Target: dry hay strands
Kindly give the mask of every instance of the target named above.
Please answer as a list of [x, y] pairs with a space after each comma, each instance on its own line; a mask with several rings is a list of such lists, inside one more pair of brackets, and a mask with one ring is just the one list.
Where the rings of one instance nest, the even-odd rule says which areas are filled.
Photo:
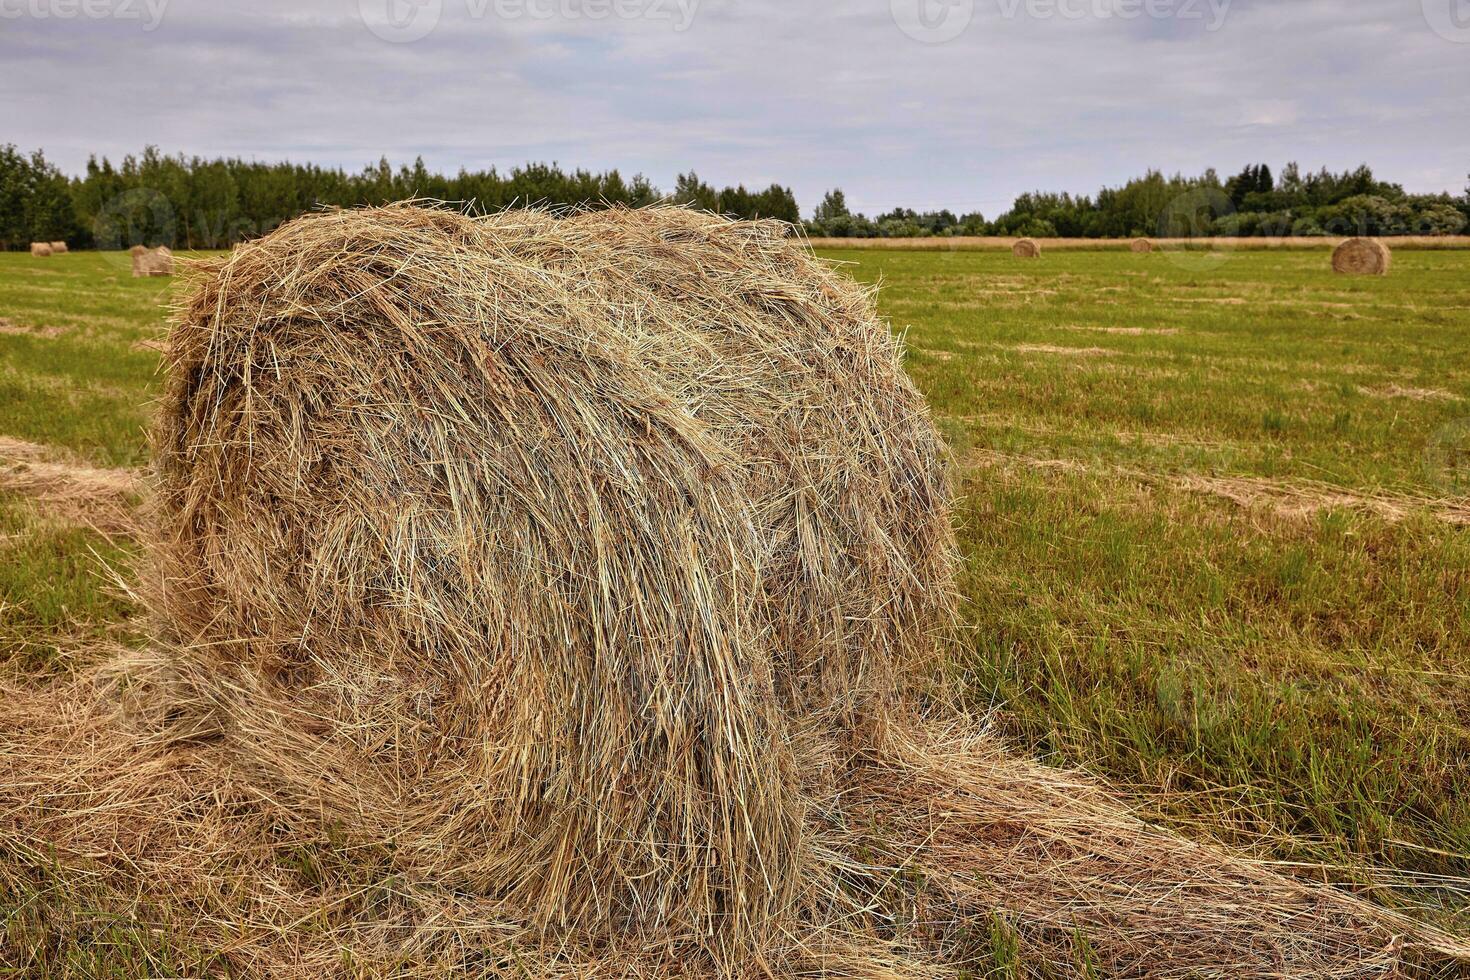
[[1012, 253], [1016, 258], [1029, 259], [1035, 259], [1041, 257], [1041, 248], [1038, 242], [1030, 238], [1023, 238], [1014, 242], [1012, 246]]
[[400, 866], [498, 901], [501, 915], [579, 938], [626, 935], [747, 948], [779, 924], [801, 881], [802, 809], [757, 609], [759, 545], [731, 455], [646, 366], [623, 326], [580, 299], [584, 282], [536, 259], [561, 250], [551, 218], [531, 212], [491, 225], [446, 210], [406, 206], [302, 217], [207, 269], [178, 315], [167, 346], [170, 375], [156, 439], [162, 585], [156, 604], [179, 671], [214, 707], [237, 764], [268, 792], [339, 821], [353, 839], [393, 843]]
[[1152, 240], [1145, 238], [1136, 238], [1131, 241], [1129, 247], [1131, 252], [1138, 254], [1145, 254], [1150, 253], [1155, 250], [1155, 246]]
[[149, 249], [143, 246], [134, 246], [130, 251], [133, 277], [173, 276], [174, 272], [174, 260], [171, 250], [166, 246], [160, 246], [154, 249]]
[[69, 251], [67, 243], [64, 241], [55, 241], [49, 243], [51, 249], [53, 254], [65, 254]]
[[0, 895], [7, 881], [43, 881], [29, 929], [12, 928], [11, 963], [26, 966], [28, 950], [71, 947], [78, 933], [120, 915], [180, 950], [218, 950], [213, 963], [241, 976], [528, 976], [590, 980], [748, 976], [934, 980], [988, 964], [983, 937], [1001, 920], [1018, 935], [1023, 963], [1037, 975], [1071, 976], [1082, 957], [1099, 976], [1362, 977], [1452, 973], [1468, 954], [1464, 942], [1346, 895], [1147, 826], [1088, 778], [1007, 755], [987, 737], [896, 722], [887, 749], [847, 764], [841, 787], [815, 802], [812, 835], [823, 858], [803, 871], [825, 879], [828, 900], [761, 947], [758, 967], [730, 972], [707, 952], [618, 939], [594, 946], [545, 938], [507, 917], [500, 901], [394, 872], [385, 846], [344, 846], [339, 833], [251, 782], [205, 704], [193, 703], [170, 661], [132, 650], [38, 692], [0, 678]]
[[954, 543], [941, 445], [926, 405], [902, 369], [900, 344], [876, 313], [871, 293], [819, 261], [778, 222], [735, 222], [682, 208], [610, 209], [578, 214], [561, 223], [558, 270], [588, 284], [587, 297], [601, 315], [622, 324], [660, 382], [739, 461], [734, 472], [751, 507], [760, 548], [761, 588], [757, 609], [772, 630], [775, 677], [788, 713], [821, 716], [833, 728], [878, 741], [888, 711], [906, 687], [931, 674], [938, 631], [952, 620]]
[[891, 749], [855, 770], [844, 784], [842, 808], [845, 826], [885, 828], [863, 842], [874, 863], [903, 865], [926, 886], [912, 901], [937, 935], [962, 935], [986, 918], [1001, 917], [1020, 933], [1029, 964], [1047, 960], [1065, 976], [1077, 962], [1079, 936], [1086, 939], [1090, 957], [1103, 976], [1152, 977], [1217, 976], [1265, 978], [1395, 976], [1407, 965], [1452, 970], [1470, 966], [1470, 942], [1330, 887], [1146, 824], [1088, 777], [1051, 768], [1004, 752], [994, 740], [961, 728], [950, 731], [916, 724], [890, 740]]
[[1357, 237], [1346, 240], [1337, 246], [1332, 255], [1332, 268], [1335, 273], [1354, 275], [1388, 275], [1391, 263], [1391, 251], [1385, 243], [1377, 239], [1362, 237]]
[[29, 497], [40, 511], [67, 521], [88, 525], [103, 533], [133, 533], [141, 529], [136, 507], [146, 490], [140, 475], [128, 470], [99, 468], [84, 464], [48, 447], [0, 436], [0, 488]]
[[51, 244], [46, 242], [32, 242], [30, 245], [30, 254], [35, 257], [50, 257], [53, 253], [53, 248]]
[[689, 980], [708, 977], [840, 977], [849, 980], [951, 980], [954, 972], [908, 943], [878, 938], [859, 926], [829, 921], [797, 922], [762, 947], [755, 964], [736, 970], [702, 950], [617, 938], [595, 945], [544, 936], [507, 916], [504, 902], [396, 872], [387, 846], [345, 845], [339, 831], [255, 786], [217, 730], [207, 704], [193, 702], [170, 661], [149, 650], [90, 653], [101, 662], [44, 686], [18, 684], [0, 674], [0, 899], [13, 900], [4, 962], [23, 976], [42, 975], [55, 956], [77, 951], [86, 938], [123, 920], [137, 931], [113, 960], [104, 949], [96, 961], [131, 965], [155, 952], [183, 975], [359, 980], [363, 977], [582, 980]]

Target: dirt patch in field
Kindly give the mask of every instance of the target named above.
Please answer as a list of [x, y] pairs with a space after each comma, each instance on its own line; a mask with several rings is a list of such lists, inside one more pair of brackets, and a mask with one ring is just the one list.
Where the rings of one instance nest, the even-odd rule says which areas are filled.
[[1245, 298], [1237, 297], [1193, 297], [1189, 298], [1177, 298], [1177, 302], [1197, 304], [1225, 305], [1234, 306], [1244, 305], [1248, 302]]
[[162, 354], [167, 352], [167, 346], [165, 341], [161, 339], [145, 338], [134, 341], [130, 346], [130, 350], [134, 352], [153, 352]]
[[1462, 397], [1444, 389], [1411, 387], [1390, 384], [1376, 387], [1361, 387], [1357, 390], [1362, 394], [1370, 397], [1386, 399], [1401, 398], [1418, 401], [1459, 401]]
[[1252, 477], [1213, 477], [1194, 474], [1172, 475], [1103, 464], [1093, 464], [1074, 458], [1043, 458], [975, 448], [966, 454], [967, 463], [980, 468], [1018, 467], [1033, 470], [1123, 477], [1143, 486], [1167, 488], [1224, 499], [1248, 509], [1263, 510], [1285, 519], [1307, 520], [1326, 510], [1345, 509], [1369, 514], [1396, 524], [1420, 512], [1448, 524], [1470, 527], [1470, 501], [1404, 494], [1360, 492], [1311, 481], [1282, 482]]
[[1041, 353], [1083, 357], [1102, 356], [1110, 355], [1117, 352], [1098, 347], [1069, 347], [1046, 344], [1023, 344], [1015, 346], [1009, 349], [1019, 353]]
[[53, 339], [60, 336], [66, 332], [65, 328], [54, 326], [35, 327], [16, 324], [8, 319], [0, 318], [0, 335], [34, 336], [49, 339]]
[[1072, 330], [1102, 333], [1111, 335], [1134, 336], [1173, 336], [1179, 333], [1177, 328], [1116, 327], [1081, 326], [1073, 326], [1066, 328]]
[[42, 512], [59, 519], [91, 526], [104, 533], [127, 532], [135, 528], [136, 505], [144, 484], [136, 471], [93, 467], [69, 458], [61, 451], [26, 441], [0, 436], [0, 489], [17, 493], [31, 499]]
[[971, 465], [984, 468], [1019, 466], [1030, 469], [1047, 470], [1075, 473], [1087, 473], [1093, 468], [1081, 460], [1062, 458], [1042, 458], [1019, 455], [984, 449], [972, 449], [967, 455], [967, 460]]
[[1284, 483], [1257, 478], [1187, 476], [1176, 480], [1181, 489], [1222, 497], [1247, 508], [1264, 508], [1287, 518], [1310, 518], [1322, 511], [1332, 509], [1348, 509], [1369, 513], [1392, 522], [1399, 522], [1420, 511], [1428, 512], [1437, 519], [1454, 525], [1470, 525], [1470, 503], [1446, 499], [1382, 493], [1362, 493], [1310, 482]]

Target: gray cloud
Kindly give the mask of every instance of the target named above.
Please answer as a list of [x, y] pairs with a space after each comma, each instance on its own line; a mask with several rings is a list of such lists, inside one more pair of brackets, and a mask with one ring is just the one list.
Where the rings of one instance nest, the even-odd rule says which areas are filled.
[[[699, 0], [687, 29], [676, 29], [692, 0], [444, 0], [436, 28], [410, 44], [385, 42], [366, 27], [359, 6], [382, 12], [388, 0], [168, 0], [154, 30], [141, 19], [89, 16], [82, 10], [146, 11], [145, 0], [0, 0], [0, 63], [20, 82], [0, 104], [0, 139], [43, 148], [65, 169], [78, 172], [92, 150], [115, 158], [151, 142], [173, 152], [298, 159], [357, 168], [382, 155], [446, 170], [556, 159], [564, 165], [643, 172], [664, 188], [691, 166], [710, 182], [790, 183], [808, 210], [826, 189], [840, 184], [855, 205], [872, 212], [900, 204], [999, 213], [1018, 192], [1039, 187], [1089, 192], [1154, 167], [1196, 173], [1211, 165], [1227, 173], [1254, 161], [1346, 168], [1364, 162], [1414, 191], [1462, 190], [1470, 163], [1470, 44], [1455, 43], [1432, 30], [1419, 0], [1350, 4], [1327, 0], [1138, 0], [974, 0], [969, 26], [945, 43], [922, 43], [899, 30], [888, 1]], [[586, 3], [658, 4], [667, 17], [565, 17], [555, 8]], [[530, 3], [550, 17], [496, 15], [514, 2]], [[942, 13], [947, 0], [894, 0]]]

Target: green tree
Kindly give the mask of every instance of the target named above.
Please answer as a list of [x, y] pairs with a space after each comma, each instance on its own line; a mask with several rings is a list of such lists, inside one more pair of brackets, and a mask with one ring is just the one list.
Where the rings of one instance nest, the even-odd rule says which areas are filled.
[[673, 200], [679, 204], [710, 212], [718, 212], [720, 205], [720, 195], [709, 185], [700, 180], [697, 174], [692, 170], [685, 174], [680, 174], [676, 179]]
[[47, 162], [39, 149], [30, 158], [30, 188], [25, 210], [25, 217], [30, 239], [34, 241], [76, 240], [77, 223], [67, 180], [54, 166]]
[[844, 192], [839, 188], [835, 188], [827, 193], [814, 211], [813, 218], [814, 222], [822, 226], [829, 226], [851, 217], [846, 201]]
[[29, 229], [27, 219], [27, 203], [31, 190], [31, 175], [29, 161], [11, 144], [0, 145], [0, 248], [11, 249], [24, 247], [29, 241]]

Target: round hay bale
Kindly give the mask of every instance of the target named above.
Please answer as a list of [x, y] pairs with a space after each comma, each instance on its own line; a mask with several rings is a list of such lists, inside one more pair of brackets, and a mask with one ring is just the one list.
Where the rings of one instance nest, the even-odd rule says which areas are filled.
[[1354, 275], [1387, 275], [1391, 264], [1391, 252], [1388, 246], [1379, 240], [1365, 237], [1357, 237], [1346, 240], [1337, 246], [1332, 255], [1332, 268], [1335, 273]]
[[134, 277], [171, 276], [174, 272], [174, 260], [170, 249], [164, 245], [151, 250], [140, 246], [134, 246], [130, 253], [132, 261], [132, 273]]
[[550, 217], [526, 213], [492, 223], [414, 206], [306, 216], [243, 246], [208, 271], [178, 315], [169, 340], [170, 374], [156, 438], [160, 580], [154, 605], [179, 673], [216, 711], [229, 749], [270, 793], [330, 817], [356, 840], [391, 841], [400, 865], [501, 901], [506, 917], [588, 936], [610, 932], [727, 939], [764, 932], [781, 922], [801, 878], [802, 809], [759, 601], [760, 543], [734, 454], [649, 363], [700, 352], [643, 348], [565, 266], [575, 258]]
[[35, 257], [48, 257], [52, 255], [53, 251], [51, 245], [45, 242], [32, 242], [30, 245], [30, 254]]
[[1134, 253], [1141, 254], [1151, 253], [1155, 248], [1154, 244], [1150, 239], [1144, 238], [1135, 238], [1130, 244], [1130, 251]]
[[1039, 258], [1041, 254], [1040, 245], [1034, 240], [1029, 238], [1023, 238], [1016, 241], [1012, 247], [1013, 255], [1018, 258], [1029, 259]]
[[49, 243], [53, 254], [66, 254], [69, 250], [66, 241], [56, 241]]

